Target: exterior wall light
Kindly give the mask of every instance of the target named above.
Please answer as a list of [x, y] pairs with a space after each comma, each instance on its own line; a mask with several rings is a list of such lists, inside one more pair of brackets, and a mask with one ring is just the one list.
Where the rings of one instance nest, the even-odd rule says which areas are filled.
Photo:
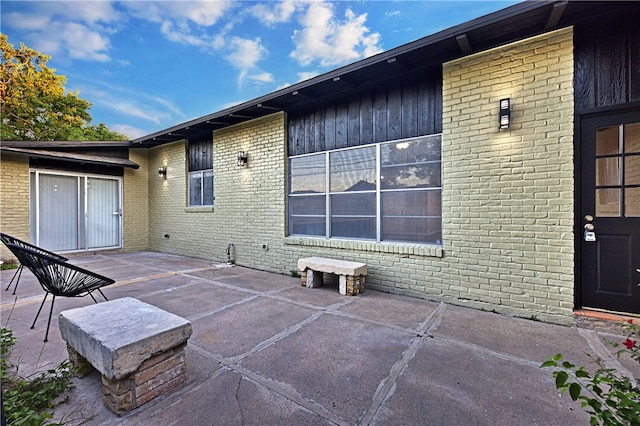
[[237, 165], [241, 167], [246, 166], [248, 162], [248, 154], [244, 151], [239, 151], [237, 157]]
[[162, 179], [166, 179], [167, 177], [167, 168], [165, 167], [159, 167], [158, 170], [158, 178]]
[[508, 129], [510, 125], [510, 98], [500, 99], [499, 108], [499, 129]]

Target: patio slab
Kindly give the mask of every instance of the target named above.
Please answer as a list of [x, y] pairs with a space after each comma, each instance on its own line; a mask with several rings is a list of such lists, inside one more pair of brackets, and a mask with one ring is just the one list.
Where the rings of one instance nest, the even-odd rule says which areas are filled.
[[349, 424], [357, 424], [370, 407], [377, 389], [390, 373], [393, 366], [410, 344], [411, 335], [385, 327], [356, 319], [327, 314], [322, 314], [307, 325], [241, 363], [244, 367], [259, 374], [270, 378], [279, 383], [287, 383], [299, 392], [303, 398], [314, 401]]
[[482, 425], [492, 426], [531, 425], [589, 424], [589, 416], [577, 407], [567, 395], [561, 396], [554, 389], [553, 379], [548, 372], [540, 369], [536, 363], [529, 363], [503, 358], [487, 351], [479, 351], [463, 342], [440, 339], [430, 339], [425, 341], [398, 380], [395, 388], [371, 423], [375, 425], [395, 424]]
[[[135, 253], [102, 253], [72, 257], [71, 261], [100, 268], [100, 273], [119, 277], [115, 284], [103, 289], [109, 300], [131, 296], [190, 320], [194, 331], [186, 349], [187, 381], [184, 385], [119, 418], [102, 406], [100, 377], [76, 378], [68, 402], [56, 410], [56, 419], [65, 418], [72, 425], [152, 425], [187, 424], [262, 425], [295, 424], [316, 425], [513, 424], [588, 424], [588, 419], [578, 404], [556, 392], [550, 370], [538, 368], [541, 361], [559, 352], [578, 363], [586, 359], [584, 353], [597, 349], [610, 365], [623, 367], [604, 341], [620, 339], [619, 335], [591, 330], [553, 325], [417, 299], [368, 290], [356, 297], [340, 296], [332, 286], [315, 289], [302, 288], [297, 278], [235, 266], [219, 268], [220, 262], [145, 252]], [[25, 271], [15, 297], [1, 289], [0, 319], [3, 327], [9, 327], [18, 339], [13, 354], [25, 375], [53, 367], [68, 357], [58, 329], [57, 318], [61, 310], [94, 304], [90, 298], [56, 299], [48, 343], [43, 343], [46, 315], [38, 321], [35, 330], [29, 329], [44, 293], [31, 273]], [[0, 280], [5, 287], [14, 271], [1, 271]]]

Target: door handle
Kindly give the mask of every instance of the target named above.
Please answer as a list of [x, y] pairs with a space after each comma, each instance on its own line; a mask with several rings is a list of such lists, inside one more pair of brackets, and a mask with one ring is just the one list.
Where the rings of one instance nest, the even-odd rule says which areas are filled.
[[584, 229], [587, 231], [592, 231], [596, 228], [595, 227], [592, 223], [588, 223], [584, 225]]

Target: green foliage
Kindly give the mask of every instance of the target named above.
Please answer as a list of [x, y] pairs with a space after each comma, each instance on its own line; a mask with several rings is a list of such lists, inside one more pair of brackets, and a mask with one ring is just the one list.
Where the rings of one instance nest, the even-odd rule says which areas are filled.
[[7, 261], [3, 261], [2, 265], [1, 263], [0, 266], [0, 270], [4, 270], [17, 269], [18, 266], [14, 259]]
[[[580, 400], [582, 406], [591, 416], [590, 424], [640, 426], [640, 380], [624, 376], [614, 369], [606, 368], [602, 360], [589, 356], [596, 364], [598, 368], [594, 373], [590, 373], [584, 366], [576, 366], [570, 362], [564, 360], [560, 353], [542, 363], [541, 368], [554, 368], [555, 386], [564, 394], [567, 390], [573, 401]], [[623, 348], [616, 353], [618, 357], [626, 354], [640, 364], [640, 346], [638, 342], [640, 331], [640, 327], [630, 320], [623, 325], [629, 333], [627, 338], [622, 343]], [[619, 343], [613, 343], [613, 347], [620, 347]]]
[[300, 274], [298, 270], [297, 269], [294, 269], [290, 270], [290, 272], [291, 276], [295, 278], [299, 278], [300, 276]]
[[53, 140], [63, 141], [72, 140], [127, 140], [125, 136], [109, 130], [104, 124], [92, 125], [89, 110], [92, 104], [78, 97], [77, 92], [67, 92], [64, 87], [66, 83], [66, 76], [55, 74], [55, 70], [46, 66], [50, 57], [28, 47], [21, 43], [20, 48], [16, 48], [9, 43], [6, 35], [0, 33], [0, 140], [36, 140], [40, 141]]
[[47, 424], [51, 425], [56, 423], [46, 423], [51, 419], [54, 408], [60, 404], [56, 402], [59, 396], [71, 388], [71, 380], [72, 374], [67, 360], [54, 368], [30, 378], [22, 378], [17, 373], [17, 368], [10, 360], [11, 349], [15, 344], [16, 340], [11, 330], [4, 328], [0, 328], [0, 352], [1, 356], [0, 369], [0, 377], [2, 384], [3, 407], [6, 415], [7, 425], [12, 426], [24, 425], [33, 426]]

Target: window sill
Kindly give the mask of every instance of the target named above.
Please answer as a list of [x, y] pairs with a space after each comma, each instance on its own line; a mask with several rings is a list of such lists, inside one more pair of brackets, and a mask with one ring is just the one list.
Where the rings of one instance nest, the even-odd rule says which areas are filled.
[[215, 211], [213, 206], [191, 206], [185, 208], [185, 213], [206, 213]]
[[442, 258], [444, 254], [442, 246], [429, 244], [405, 243], [378, 242], [351, 240], [341, 240], [305, 237], [287, 237], [283, 240], [285, 245], [290, 245], [322, 247], [385, 253], [413, 255]]

